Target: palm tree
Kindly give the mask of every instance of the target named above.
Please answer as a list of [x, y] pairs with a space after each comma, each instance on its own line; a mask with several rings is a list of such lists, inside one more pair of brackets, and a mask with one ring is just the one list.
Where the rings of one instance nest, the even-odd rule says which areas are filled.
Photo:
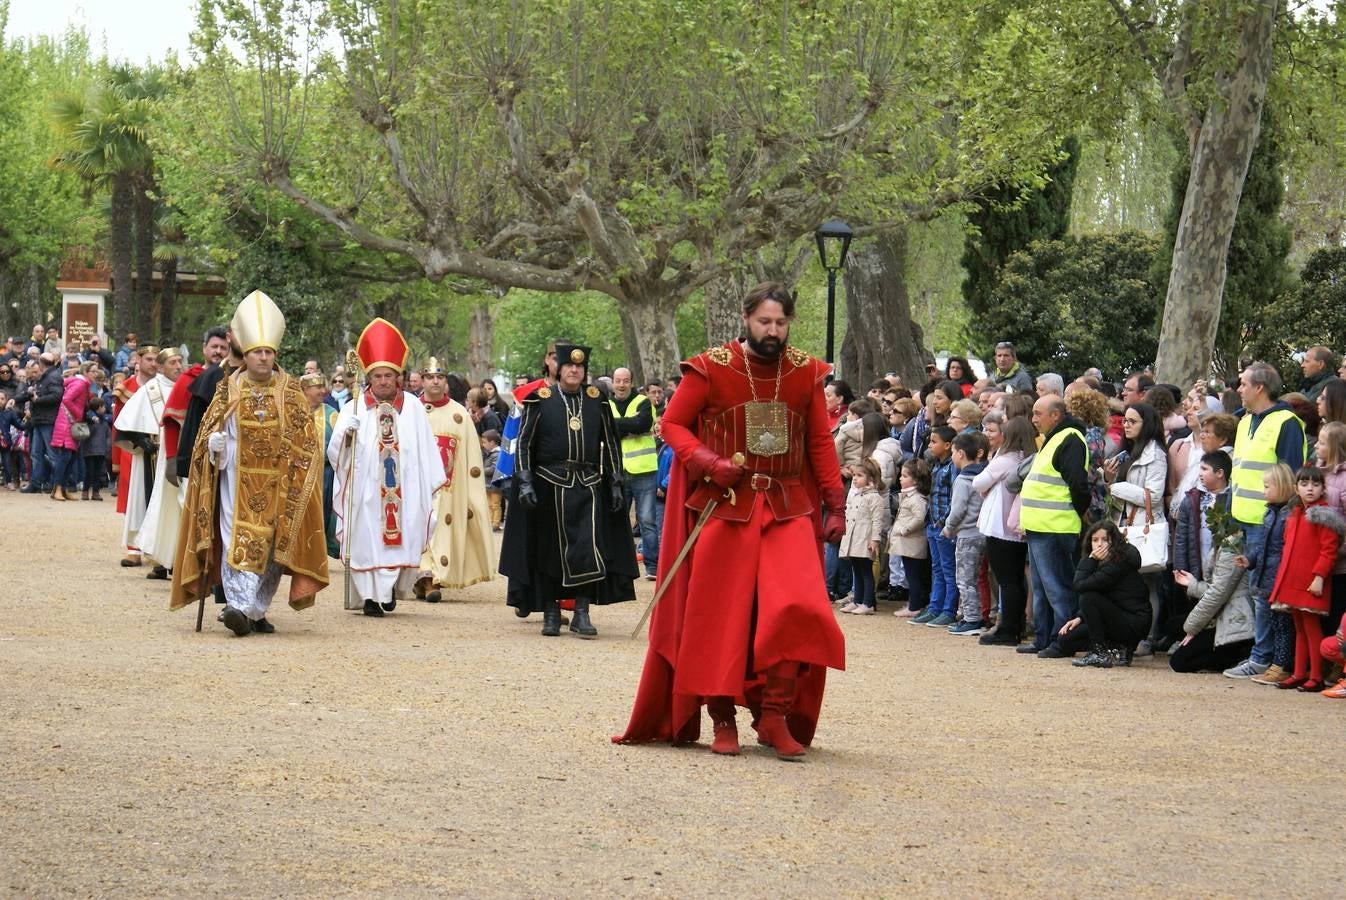
[[152, 169], [152, 156], [146, 138], [152, 100], [145, 97], [132, 97], [109, 79], [94, 87], [86, 96], [64, 95], [55, 99], [50, 106], [51, 116], [65, 147], [54, 162], [76, 173], [85, 183], [86, 197], [97, 190], [108, 189], [110, 193], [110, 262], [113, 279], [113, 308], [116, 333], [134, 329], [143, 312], [136, 310], [132, 293], [133, 233], [135, 218], [136, 180], [144, 172]]

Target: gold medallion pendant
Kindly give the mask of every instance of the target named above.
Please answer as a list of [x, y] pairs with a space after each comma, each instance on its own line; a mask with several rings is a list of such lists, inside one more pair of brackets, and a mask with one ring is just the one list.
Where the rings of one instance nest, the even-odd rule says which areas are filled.
[[747, 449], [752, 453], [759, 456], [772, 456], [786, 453], [789, 448], [789, 429], [786, 403], [778, 401], [754, 401], [745, 404], [745, 434]]
[[582, 428], [582, 422], [580, 416], [576, 415], [571, 415], [568, 420], [569, 428], [574, 431], [580, 431]]

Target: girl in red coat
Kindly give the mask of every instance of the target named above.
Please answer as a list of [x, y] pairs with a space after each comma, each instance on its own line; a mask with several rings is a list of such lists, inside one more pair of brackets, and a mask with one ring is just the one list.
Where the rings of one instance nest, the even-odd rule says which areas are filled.
[[1276, 684], [1278, 688], [1314, 692], [1323, 691], [1321, 644], [1322, 636], [1321, 617], [1328, 613], [1330, 606], [1330, 575], [1342, 537], [1346, 532], [1346, 521], [1325, 503], [1325, 476], [1320, 468], [1305, 465], [1296, 476], [1298, 497], [1293, 503], [1294, 508], [1285, 527], [1281, 564], [1272, 589], [1270, 600], [1273, 610], [1290, 612], [1295, 626], [1296, 641], [1294, 674]]

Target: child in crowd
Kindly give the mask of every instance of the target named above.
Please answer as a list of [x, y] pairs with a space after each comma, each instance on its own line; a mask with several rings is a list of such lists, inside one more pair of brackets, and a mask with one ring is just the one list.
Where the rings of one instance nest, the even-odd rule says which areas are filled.
[[1271, 608], [1289, 612], [1294, 622], [1296, 635], [1294, 673], [1277, 684], [1278, 688], [1314, 692], [1323, 690], [1321, 645], [1322, 639], [1321, 617], [1330, 609], [1330, 575], [1346, 525], [1341, 515], [1326, 505], [1324, 471], [1314, 466], [1303, 466], [1297, 476], [1298, 495], [1286, 526], [1281, 563], [1271, 594]]
[[866, 398], [851, 402], [845, 420], [838, 429], [834, 441], [838, 462], [841, 468], [843, 478], [848, 479], [861, 466], [863, 459], [863, 416], [874, 411], [873, 406]]
[[671, 445], [662, 442], [660, 429], [661, 425], [660, 421], [656, 419], [653, 430], [658, 444], [656, 478], [655, 506], [656, 512], [656, 532], [662, 535], [666, 506], [666, 500], [672, 468], [674, 461], [674, 455]]
[[950, 509], [940, 536], [955, 541], [955, 574], [960, 602], [961, 621], [948, 627], [949, 633], [957, 635], [981, 635], [983, 624], [980, 593], [978, 585], [982, 563], [985, 553], [985, 537], [976, 529], [983, 496], [971, 486], [973, 479], [984, 469], [989, 446], [989, 439], [982, 432], [961, 432], [953, 438], [951, 457], [956, 474], [951, 494]]
[[4, 391], [0, 391], [0, 475], [12, 490], [16, 491], [20, 488], [22, 455], [17, 446], [22, 429], [22, 418], [16, 410], [17, 405], [14, 399], [6, 396]]
[[925, 527], [931, 476], [929, 468], [923, 460], [913, 459], [903, 463], [899, 475], [898, 490], [895, 494], [894, 520], [889, 535], [889, 551], [899, 562], [892, 567], [901, 569], [907, 579], [908, 595], [907, 608], [894, 612], [898, 618], [911, 618], [919, 615], [929, 606], [931, 570]]
[[104, 413], [104, 397], [89, 397], [86, 412], [86, 419], [90, 427], [90, 436], [80, 447], [80, 453], [84, 463], [85, 477], [82, 499], [98, 501], [103, 499], [100, 492], [105, 485], [106, 467], [106, 460], [111, 447], [111, 427], [107, 417]]
[[926, 531], [932, 574], [931, 599], [925, 612], [909, 621], [914, 624], [944, 627], [954, 624], [958, 600], [956, 580], [955, 542], [943, 536], [943, 529], [949, 513], [954, 475], [952, 456], [952, 442], [956, 433], [948, 426], [939, 426], [931, 430], [929, 438], [929, 456], [931, 467], [931, 485], [926, 520]]
[[1288, 613], [1270, 610], [1269, 599], [1281, 560], [1285, 528], [1290, 512], [1289, 502], [1295, 495], [1296, 488], [1293, 470], [1283, 463], [1277, 463], [1263, 475], [1264, 494], [1267, 504], [1261, 528], [1249, 530], [1243, 555], [1234, 561], [1249, 570], [1249, 588], [1254, 610], [1254, 644], [1248, 660], [1225, 671], [1225, 676], [1233, 678], [1250, 678], [1251, 682], [1273, 686], [1288, 676], [1293, 665], [1294, 641], [1294, 625]]
[[503, 519], [503, 490], [494, 483], [500, 455], [501, 436], [499, 430], [487, 429], [482, 433], [480, 442], [483, 455], [483, 463], [489, 514], [492, 529], [497, 531], [501, 530]]
[[886, 499], [878, 487], [882, 484], [879, 464], [870, 456], [853, 469], [851, 488], [847, 499], [846, 530], [838, 550], [839, 556], [849, 563], [853, 576], [854, 600], [842, 607], [840, 611], [860, 615], [873, 615], [875, 611], [875, 586], [873, 562], [877, 555], [882, 534], [886, 527]]
[[1198, 485], [1189, 490], [1181, 502], [1176, 522], [1173, 561], [1172, 568], [1176, 571], [1185, 571], [1194, 575], [1198, 581], [1206, 579], [1204, 564], [1211, 555], [1212, 541], [1209, 515], [1212, 509], [1228, 514], [1231, 498], [1229, 481], [1232, 470], [1232, 461], [1229, 455], [1220, 449], [1203, 455], [1199, 464]]

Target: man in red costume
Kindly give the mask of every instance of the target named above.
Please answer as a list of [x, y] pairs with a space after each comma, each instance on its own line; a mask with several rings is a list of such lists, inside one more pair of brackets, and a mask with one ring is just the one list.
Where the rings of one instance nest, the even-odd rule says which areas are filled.
[[759, 741], [772, 746], [780, 759], [800, 759], [814, 735], [828, 668], [844, 669], [844, 640], [830, 607], [824, 582], [820, 539], [836, 543], [844, 533], [845, 498], [821, 389], [828, 365], [786, 344], [795, 300], [784, 284], [766, 283], [754, 287], [742, 303], [746, 339], [709, 350], [681, 364], [684, 378], [662, 417], [662, 434], [680, 462], [671, 471], [659, 575], [661, 584], [707, 503], [718, 503], [653, 614], [646, 660], [629, 726], [614, 742], [694, 742], [700, 734], [700, 706], [706, 705], [714, 727], [713, 752], [737, 755], [736, 705], [751, 709]]
[[[163, 431], [164, 444], [161, 450], [172, 460], [167, 467], [166, 476], [170, 483], [177, 485], [185, 475], [190, 464], [190, 447], [195, 444], [196, 430], [195, 425], [199, 424], [199, 414], [188, 434], [184, 428], [192, 396], [191, 386], [208, 366], [217, 366], [229, 356], [230, 347], [227, 329], [215, 325], [206, 332], [202, 349], [203, 362], [192, 365], [178, 377], [167, 399], [164, 412]], [[188, 446], [184, 461], [180, 452], [180, 443], [184, 438]]]

